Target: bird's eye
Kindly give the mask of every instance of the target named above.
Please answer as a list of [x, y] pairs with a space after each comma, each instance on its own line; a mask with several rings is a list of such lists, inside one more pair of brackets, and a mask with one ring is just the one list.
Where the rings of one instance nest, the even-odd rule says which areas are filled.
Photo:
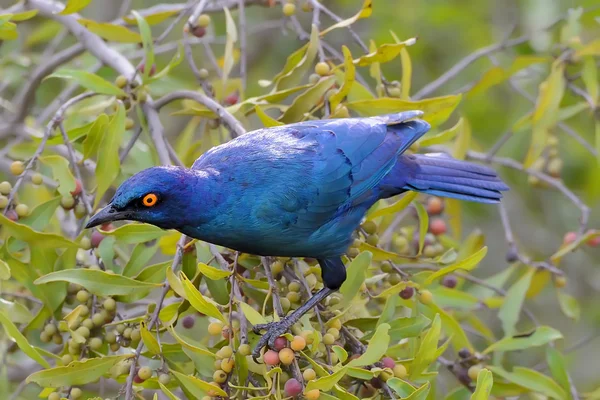
[[153, 193], [148, 193], [150, 194], [145, 195], [143, 199], [142, 200], [142, 204], [147, 207], [151, 207], [155, 205], [157, 203], [158, 199], [157, 195]]

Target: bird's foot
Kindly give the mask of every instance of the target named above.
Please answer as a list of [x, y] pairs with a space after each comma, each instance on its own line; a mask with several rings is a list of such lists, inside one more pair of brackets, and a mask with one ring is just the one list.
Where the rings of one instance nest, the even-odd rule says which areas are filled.
[[262, 324], [255, 325], [252, 330], [258, 334], [262, 331], [266, 330], [257, 344], [252, 354], [253, 359], [256, 361], [260, 356], [262, 348], [267, 345], [271, 348], [274, 348], [275, 340], [280, 336], [286, 333], [296, 321], [290, 315], [278, 321]]

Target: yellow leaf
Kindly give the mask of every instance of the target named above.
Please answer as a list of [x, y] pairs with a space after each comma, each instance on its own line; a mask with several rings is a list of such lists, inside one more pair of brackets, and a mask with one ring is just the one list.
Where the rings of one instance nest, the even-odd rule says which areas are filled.
[[344, 59], [344, 66], [345, 72], [344, 77], [344, 81], [342, 85], [329, 99], [331, 109], [334, 111], [344, 98], [348, 95], [355, 80], [355, 69], [351, 53], [349, 49], [345, 46], [342, 46], [342, 48]]
[[[85, 306], [80, 304], [76, 307], [62, 319], [67, 322], [67, 325], [69, 329], [73, 329], [76, 325], [77, 319], [80, 315], [80, 314], [84, 307]], [[86, 308], [87, 310], [87, 305]]]
[[285, 124], [272, 118], [263, 111], [262, 108], [257, 105], [254, 109], [257, 115], [263, 124], [266, 128], [271, 127], [284, 125]]
[[365, 18], [369, 17], [372, 13], [372, 0], [365, 0], [359, 12], [353, 16], [345, 20], [343, 20], [329, 27], [321, 32], [319, 36], [323, 36], [335, 29], [341, 28], [349, 26], [361, 18]]
[[224, 323], [228, 323], [226, 319], [219, 310], [213, 301], [203, 296], [193, 284], [185, 275], [182, 271], [179, 275], [185, 293], [185, 297], [196, 310], [204, 314], [218, 319]]
[[194, 345], [188, 342], [181, 337], [177, 333], [172, 325], [167, 325], [167, 329], [171, 335], [180, 345], [196, 353], [213, 357], [217, 356], [209, 350], [202, 346], [198, 344]]
[[257, 311], [249, 305], [244, 302], [240, 301], [238, 304], [242, 312], [250, 323], [255, 326], [259, 324], [263, 324], [267, 323], [264, 317]]
[[60, 12], [56, 14], [62, 15], [66, 15], [71, 14], [78, 12], [88, 6], [91, 1], [92, 0], [68, 0], [66, 5], [64, 9]]
[[458, 136], [454, 146], [453, 153], [454, 158], [461, 160], [464, 160], [467, 152], [470, 146], [471, 140], [471, 130], [470, 125], [466, 119], [461, 118], [457, 124]]
[[417, 41], [414, 37], [403, 42], [391, 44], [384, 44], [379, 47], [375, 51], [365, 55], [354, 61], [355, 64], [359, 66], [367, 66], [373, 63], [385, 63], [391, 61], [397, 57], [406, 46], [412, 45]]
[[183, 298], [185, 298], [186, 297], [182, 282], [181, 281], [174, 272], [171, 267], [172, 266], [168, 266], [166, 272], [166, 277], [171, 289], [178, 295]]
[[[158, 13], [147, 15], [143, 15], [149, 25], [154, 25], [158, 24], [179, 13], [181, 11], [175, 10], [165, 10], [167, 11], [156, 12]], [[136, 24], [137, 21], [135, 17], [131, 16], [125, 16], [123, 19], [129, 24]]]
[[487, 246], [482, 248], [478, 251], [470, 256], [456, 263], [450, 265], [439, 270], [435, 272], [426, 279], [424, 283], [428, 285], [434, 282], [435, 280], [440, 278], [457, 270], [461, 270], [470, 271], [476, 267], [481, 261], [487, 253]]
[[224, 61], [222, 79], [223, 82], [226, 82], [229, 75], [232, 69], [234, 64], [234, 60], [233, 55], [234, 45], [238, 39], [237, 29], [230, 12], [228, 8], [222, 7], [225, 15], [226, 27], [226, 39], [224, 57]]
[[105, 23], [87, 19], [79, 19], [78, 22], [92, 32], [109, 41], [124, 43], [141, 43], [142, 41], [141, 35], [122, 26], [109, 23]]
[[198, 264], [198, 268], [203, 275], [212, 280], [218, 280], [228, 278], [233, 273], [230, 271], [225, 271], [208, 265], [200, 262]]
[[153, 354], [157, 355], [161, 353], [161, 349], [160, 345], [157, 340], [152, 333], [148, 329], [144, 320], [140, 324], [141, 337], [147, 349]]
[[453, 139], [462, 129], [463, 119], [461, 118], [453, 127], [439, 133], [439, 134], [425, 138], [419, 141], [419, 145], [422, 147], [425, 147], [438, 144], [442, 144], [447, 142]]
[[218, 386], [204, 381], [194, 376], [186, 375], [172, 369], [171, 371], [179, 382], [190, 391], [193, 392], [197, 390], [203, 392], [207, 393], [211, 390], [219, 396], [226, 398], [228, 397], [227, 393]]
[[376, 210], [372, 213], [368, 214], [367, 219], [372, 220], [378, 217], [395, 214], [399, 213], [412, 203], [413, 200], [417, 197], [418, 193], [416, 192], [408, 192], [401, 197], [398, 201], [386, 207]]
[[574, 56], [578, 58], [579, 57], [588, 56], [588, 55], [592, 56], [596, 56], [600, 55], [600, 39], [596, 39], [575, 52]]

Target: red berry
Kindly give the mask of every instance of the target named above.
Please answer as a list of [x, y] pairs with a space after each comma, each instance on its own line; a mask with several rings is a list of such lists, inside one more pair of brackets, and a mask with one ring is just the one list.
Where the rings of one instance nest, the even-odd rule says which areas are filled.
[[225, 99], [225, 103], [228, 105], [232, 105], [236, 104], [239, 100], [239, 97], [236, 93], [228, 95]]
[[444, 234], [447, 230], [447, 228], [446, 224], [444, 220], [439, 218], [437, 218], [430, 221], [429, 228], [430, 232], [436, 235]]
[[97, 231], [93, 231], [91, 235], [90, 242], [91, 240], [91, 245], [93, 248], [97, 248], [105, 237], [104, 235]]
[[433, 196], [428, 199], [427, 204], [427, 212], [431, 215], [439, 215], [443, 210], [443, 201], [440, 197]]
[[287, 347], [287, 339], [284, 337], [279, 337], [275, 339], [274, 347], [272, 348], [276, 351], [279, 351], [286, 347]]
[[269, 365], [275, 365], [279, 364], [279, 353], [273, 350], [269, 350], [264, 354], [263, 358], [265, 363]]
[[201, 38], [205, 36], [207, 31], [205, 27], [197, 26], [196, 26], [191, 29], [191, 34], [196, 37]]
[[395, 366], [396, 365], [394, 360], [392, 358], [388, 357], [384, 357], [382, 360], [382, 363], [386, 369], [387, 368], [393, 369]]
[[182, 323], [182, 324], [185, 329], [189, 329], [193, 328], [195, 321], [195, 319], [191, 316], [187, 315], [189, 316], [184, 317]]
[[111, 231], [115, 229], [113, 224], [109, 222], [101, 225], [101, 230], [106, 231]]
[[594, 247], [598, 247], [600, 244], [600, 236], [596, 236], [591, 238], [586, 242], [588, 246]]
[[453, 276], [445, 276], [442, 281], [441, 284], [446, 287], [449, 288], [455, 288], [457, 284], [457, 279]]
[[134, 377], [134, 383], [140, 384], [144, 382], [144, 380], [140, 378], [138, 374], [137, 373]]
[[73, 197], [75, 197], [79, 196], [82, 192], [82, 185], [80, 181], [79, 180], [75, 180], [75, 184], [76, 186], [74, 190], [70, 192]]
[[564, 236], [563, 240], [563, 244], [569, 244], [574, 242], [577, 238], [577, 233], [575, 232], [567, 232]]
[[302, 391], [303, 390], [302, 385], [299, 381], [294, 378], [292, 378], [287, 381], [286, 382], [284, 386], [285, 395], [291, 397], [299, 395]]
[[402, 290], [399, 294], [401, 298], [407, 300], [411, 298], [414, 294], [414, 288], [412, 287], [406, 287], [406, 288]]
[[9, 210], [6, 215], [7, 218], [12, 221], [17, 221], [19, 218], [15, 210]]

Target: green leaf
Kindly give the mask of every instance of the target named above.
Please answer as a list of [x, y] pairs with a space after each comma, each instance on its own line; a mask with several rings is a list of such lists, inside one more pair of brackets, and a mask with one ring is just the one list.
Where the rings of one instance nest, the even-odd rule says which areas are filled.
[[129, 244], [135, 244], [155, 240], [169, 233], [153, 225], [141, 223], [130, 223], [109, 231], [99, 230], [102, 234], [115, 237], [120, 243]]
[[440, 125], [447, 120], [459, 103], [461, 99], [461, 95], [447, 96], [427, 99], [419, 101], [414, 101], [404, 100], [397, 98], [381, 98], [356, 101], [345, 103], [348, 108], [357, 112], [363, 116], [374, 116], [405, 111], [420, 110], [425, 113], [423, 119], [430, 123], [434, 128]]
[[351, 302], [358, 292], [365, 279], [367, 270], [372, 260], [372, 253], [363, 250], [357, 257], [355, 257], [347, 268], [347, 278], [343, 283], [339, 290], [343, 297], [342, 302], [342, 306], [346, 306]]
[[318, 83], [308, 89], [303, 93], [295, 98], [292, 103], [280, 118], [280, 121], [284, 123], [288, 123], [298, 122], [304, 119], [305, 113], [307, 113], [316, 105], [335, 82], [335, 76], [329, 76], [329, 77], [321, 79]]
[[359, 12], [353, 16], [347, 19], [341, 21], [329, 27], [321, 32], [320, 35], [323, 36], [332, 31], [341, 28], [350, 26], [358, 20], [364, 18], [371, 16], [372, 12], [372, 0], [365, 0]]
[[124, 43], [134, 43], [138, 44], [142, 42], [142, 38], [141, 35], [128, 29], [124, 26], [118, 25], [86, 19], [78, 19], [78, 22], [91, 32], [109, 41]]
[[337, 355], [338, 359], [341, 363], [343, 363], [347, 360], [348, 356], [348, 354], [346, 350], [342, 347], [337, 345], [333, 345], [332, 348], [333, 352]]
[[557, 290], [557, 294], [561, 311], [568, 317], [576, 321], [579, 320], [581, 313], [581, 308], [578, 301], [575, 297], [568, 294], [561, 290]]
[[471, 143], [471, 127], [467, 119], [461, 118], [457, 124], [458, 126], [458, 133], [457, 138], [454, 144], [453, 152], [453, 156], [457, 159], [464, 160], [467, 152], [470, 147]]
[[51, 282], [63, 281], [77, 284], [85, 288], [92, 293], [99, 296], [130, 295], [141, 289], [151, 289], [161, 287], [161, 284], [157, 284], [138, 281], [121, 275], [111, 274], [101, 270], [79, 269], [73, 269], [59, 271], [48, 274], [36, 279], [35, 284], [39, 285]]
[[409, 100], [410, 96], [410, 92], [412, 76], [412, 64], [409, 53], [406, 48], [403, 48], [400, 53], [401, 58], [402, 70], [401, 93], [401, 98], [405, 100]]
[[526, 293], [529, 288], [532, 279], [535, 272], [535, 268], [528, 268], [527, 272], [507, 291], [504, 302], [501, 307], [498, 313], [498, 317], [501, 321], [505, 336], [513, 336], [515, 333], [515, 326], [518, 321], [525, 297]]
[[182, 55], [183, 53], [183, 45], [179, 45], [177, 52], [175, 53], [173, 57], [167, 65], [167, 66], [147, 79], [147, 83], [158, 81], [165, 77], [175, 68], [180, 64], [183, 59]]
[[283, 70], [274, 78], [275, 86], [275, 90], [280, 91], [284, 89], [290, 89], [298, 85], [312, 66], [312, 64], [316, 57], [320, 43], [318, 29], [314, 24], [311, 29], [311, 33], [309, 43], [294, 53], [289, 56]]
[[45, 368], [50, 368], [49, 364], [29, 343], [26, 338], [13, 323], [10, 319], [4, 312], [5, 311], [0, 311], [0, 322], [3, 326], [5, 330], [7, 335], [15, 341], [20, 350], [32, 359]]
[[419, 141], [419, 145], [423, 147], [439, 144], [443, 144], [448, 142], [452, 140], [462, 129], [463, 119], [461, 118], [453, 127], [447, 130], [441, 132], [433, 136], [425, 138]]
[[109, 119], [106, 114], [102, 114], [97, 117], [93, 124], [90, 128], [84, 141], [83, 142], [83, 153], [84, 159], [95, 157], [97, 153], [103, 138], [105, 136], [108, 123]]
[[69, 161], [63, 157], [58, 155], [52, 155], [48, 156], [39, 157], [40, 162], [49, 166], [52, 170], [54, 178], [59, 181], [58, 191], [63, 196], [70, 196], [70, 194], [76, 187], [75, 179], [70, 170]]
[[508, 68], [504, 68], [500, 66], [495, 66], [486, 72], [482, 77], [469, 91], [467, 95], [470, 97], [484, 92], [488, 89], [505, 81], [519, 71], [532, 65], [549, 61], [549, 57], [544, 57], [529, 55], [516, 57]]
[[228, 322], [212, 300], [204, 297], [187, 277], [180, 271], [179, 277], [182, 283], [183, 288], [185, 292], [185, 297], [196, 310], [204, 314], [218, 319], [224, 323]]
[[600, 55], [600, 39], [596, 39], [587, 44], [580, 49], [575, 52], [574, 57], [579, 58], [579, 57], [590, 56], [596, 56]]
[[546, 396], [561, 400], [568, 400], [567, 394], [564, 389], [559, 386], [554, 380], [538, 372], [531, 369], [520, 367], [515, 367], [512, 372], [508, 372], [499, 367], [491, 366], [487, 367], [495, 374], [511, 382], [535, 392], [538, 392]]
[[417, 213], [419, 221], [419, 243], [418, 252], [419, 256], [422, 253], [425, 241], [425, 237], [427, 233], [429, 226], [429, 216], [423, 205], [419, 202], [414, 202], [413, 205]]
[[345, 376], [349, 366], [344, 366], [332, 374], [327, 376], [318, 378], [319, 379], [309, 381], [306, 387], [305, 391], [309, 391], [311, 390], [318, 389], [322, 391], [329, 391]]
[[468, 257], [460, 261], [440, 269], [432, 274], [425, 280], [424, 284], [428, 285], [434, 282], [435, 280], [458, 270], [470, 271], [474, 269], [481, 261], [486, 256], [487, 252], [487, 246], [480, 249], [476, 252]]
[[20, 224], [26, 225], [30, 227], [35, 230], [40, 231], [44, 229], [48, 224], [54, 215], [56, 210], [60, 204], [61, 200], [60, 195], [35, 207], [27, 217], [18, 220]]
[[140, 273], [144, 268], [150, 261], [155, 254], [158, 248], [158, 245], [149, 246], [145, 243], [140, 243], [135, 246], [132, 252], [128, 262], [123, 269], [122, 275], [129, 277], [133, 277]]
[[223, 7], [225, 17], [226, 33], [226, 40], [224, 54], [222, 81], [225, 83], [233, 67], [234, 63], [234, 45], [238, 39], [238, 35], [236, 25], [234, 21], [228, 8]]
[[0, 214], [0, 224], [5, 232], [10, 236], [36, 246], [47, 249], [50, 248], [79, 247], [79, 245], [67, 239], [60, 235], [38, 232], [27, 226], [13, 221]]
[[570, 393], [571, 386], [563, 355], [556, 349], [552, 347], [548, 346], [546, 350], [546, 360], [550, 371], [553, 377], [562, 387], [570, 398], [572, 397]]
[[390, 340], [389, 331], [390, 325], [386, 323], [379, 325], [373, 336], [370, 340], [366, 351], [359, 357], [349, 362], [347, 366], [365, 366], [379, 361], [385, 354], [388, 348]]
[[345, 71], [343, 84], [329, 99], [331, 109], [334, 111], [341, 102], [349, 93], [355, 80], [355, 68], [350, 50], [346, 46], [342, 46], [342, 48], [344, 59], [344, 67]]
[[233, 271], [226, 271], [200, 262], [198, 264], [198, 268], [201, 274], [212, 280], [218, 280], [225, 279], [230, 277]]
[[387, 385], [402, 398], [405, 398], [415, 392], [415, 388], [408, 383], [396, 377], [392, 377], [386, 381]]
[[244, 302], [240, 301], [238, 304], [242, 312], [249, 322], [254, 326], [267, 323], [264, 317], [257, 311], [252, 307]]
[[420, 344], [410, 369], [410, 375], [411, 379], [415, 379], [422, 375], [433, 361], [435, 360], [435, 356], [441, 332], [441, 320], [439, 315], [436, 315], [430, 328], [425, 335]]
[[483, 355], [494, 351], [510, 351], [528, 349], [528, 348], [541, 346], [563, 337], [559, 331], [547, 326], [539, 326], [533, 333], [526, 335], [518, 335], [514, 337], [507, 337], [493, 344], [483, 351]]
[[600, 100], [600, 88], [598, 80], [598, 73], [594, 57], [589, 56], [584, 59], [582, 71], [582, 78], [587, 92], [592, 100], [594, 105], [598, 105], [598, 101]]
[[192, 344], [187, 341], [177, 334], [177, 333], [172, 325], [167, 325], [167, 329], [173, 337], [181, 346], [186, 348], [192, 351], [192, 352], [207, 356], [216, 357], [216, 355], [207, 349], [203, 346], [199, 344]]
[[[26, 306], [22, 304], [17, 302], [13, 302], [0, 298], [0, 313], [4, 313], [13, 323], [26, 324], [30, 322], [34, 317]], [[0, 260], [0, 264], [5, 263], [4, 261]]]
[[57, 14], [62, 15], [66, 15], [76, 13], [88, 6], [91, 1], [92, 0], [68, 0], [66, 5], [64, 9], [60, 12]]
[[158, 383], [159, 385], [164, 394], [171, 400], [181, 400], [171, 392], [166, 386], [159, 382]]
[[4, 260], [0, 259], [0, 280], [6, 280], [10, 279], [11, 275], [11, 271], [9, 266]]
[[49, 387], [56, 388], [66, 386], [83, 385], [95, 381], [108, 372], [118, 362], [133, 357], [133, 353], [127, 355], [109, 356], [105, 356], [98, 358], [92, 358], [85, 361], [73, 361], [67, 366], [57, 367], [36, 372], [27, 377], [26, 382], [31, 383], [35, 383], [42, 387]]
[[451, 338], [451, 341], [455, 349], [467, 348], [471, 351], [475, 351], [460, 323], [451, 315], [445, 311], [435, 303], [426, 306], [432, 311], [431, 315], [438, 314], [441, 320], [443, 328]]
[[155, 337], [152, 332], [149, 331], [144, 320], [140, 324], [140, 331], [143, 342], [146, 347], [152, 354], [156, 355], [161, 354], [161, 349], [160, 345]]
[[400, 212], [410, 205], [415, 198], [417, 197], [418, 193], [416, 192], [407, 192], [396, 202], [389, 206], [378, 209], [367, 215], [367, 219], [372, 220], [378, 217], [395, 214]]
[[119, 96], [126, 96], [126, 93], [112, 83], [95, 74], [83, 70], [61, 69], [49, 75], [44, 79], [55, 78], [59, 78], [73, 80], [82, 87], [99, 94]]
[[387, 43], [380, 46], [374, 51], [362, 56], [358, 59], [353, 62], [358, 66], [368, 66], [374, 63], [385, 63], [394, 60], [401, 52], [407, 46], [413, 45], [416, 41], [416, 38], [411, 38], [403, 42], [397, 43]]
[[148, 79], [151, 69], [154, 64], [154, 53], [152, 33], [149, 25], [143, 16], [142, 16], [135, 10], [131, 12], [136, 20], [142, 40], [143, 47], [145, 56], [144, 60], [145, 66], [143, 73], [143, 78], [144, 82]]
[[427, 399], [427, 397], [430, 391], [430, 386], [431, 386], [430, 382], [426, 382], [425, 384], [420, 387], [408, 396], [403, 399], [406, 400], [423, 400]]
[[98, 151], [98, 158], [96, 170], [97, 189], [94, 207], [95, 209], [102, 199], [104, 194], [118, 175], [120, 170], [119, 149], [125, 129], [125, 111], [121, 102], [118, 102], [118, 107], [116, 112], [108, 124], [106, 131], [101, 141]]
[[219, 396], [228, 397], [227, 393], [218, 386], [213, 385], [195, 377], [194, 376], [186, 375], [174, 370], [171, 370], [177, 380], [191, 393], [197, 398], [201, 398], [205, 396], [207, 392], [212, 391]]
[[10, 21], [17, 22], [25, 21], [30, 19], [36, 16], [37, 15], [39, 10], [35, 9], [34, 9], [22, 12], [13, 14], [10, 18]]
[[488, 400], [490, 395], [493, 384], [493, 376], [491, 372], [487, 369], [482, 369], [477, 376], [477, 380], [476, 387], [475, 391], [470, 398], [472, 400]]

